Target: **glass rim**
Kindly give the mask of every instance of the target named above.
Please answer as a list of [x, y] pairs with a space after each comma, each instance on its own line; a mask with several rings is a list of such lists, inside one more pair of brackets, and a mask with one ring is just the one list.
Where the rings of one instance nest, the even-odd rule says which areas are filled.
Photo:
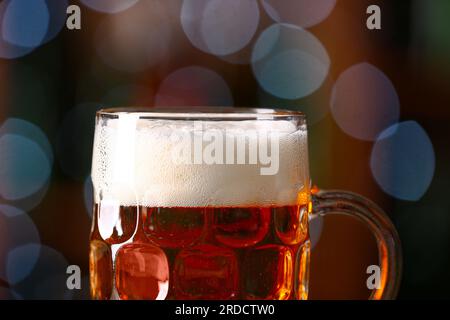
[[129, 107], [107, 108], [101, 109], [96, 113], [98, 117], [117, 119], [122, 115], [136, 114], [139, 119], [145, 119], [190, 120], [243, 120], [288, 120], [297, 119], [302, 121], [306, 121], [306, 116], [302, 111], [297, 111], [274, 108], [257, 108], [235, 107], [202, 107]]

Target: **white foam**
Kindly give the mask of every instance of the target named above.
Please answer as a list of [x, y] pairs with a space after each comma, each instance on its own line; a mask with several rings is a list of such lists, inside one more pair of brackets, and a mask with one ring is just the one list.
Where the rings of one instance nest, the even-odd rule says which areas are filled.
[[[247, 206], [256, 205], [293, 205], [297, 203], [297, 193], [309, 183], [307, 156], [307, 138], [305, 129], [299, 129], [292, 122], [276, 120], [251, 121], [201, 122], [201, 130], [198, 122], [179, 120], [141, 120], [132, 115], [123, 115], [120, 120], [112, 119], [97, 125], [94, 144], [92, 175], [96, 203], [103, 201], [114, 201], [123, 206], [139, 205], [157, 207]], [[183, 144], [173, 137], [192, 137], [204, 134], [206, 132], [215, 132], [231, 139], [247, 135], [246, 146], [250, 146], [256, 140], [264, 136], [269, 143], [278, 138], [279, 143], [278, 172], [273, 175], [261, 175], [261, 168], [268, 167], [267, 163], [247, 164], [208, 164], [176, 163], [173, 150]]]

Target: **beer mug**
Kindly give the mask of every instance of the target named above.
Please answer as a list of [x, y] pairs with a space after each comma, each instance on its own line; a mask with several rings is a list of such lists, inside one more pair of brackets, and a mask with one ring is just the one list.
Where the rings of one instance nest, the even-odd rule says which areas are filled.
[[303, 113], [280, 110], [231, 108], [166, 109], [153, 108], [137, 109], [103, 109], [97, 113], [93, 153], [92, 172], [94, 195], [94, 211], [90, 242], [90, 274], [91, 296], [95, 299], [307, 299], [310, 258], [309, 220], [319, 215], [342, 214], [359, 218], [373, 231], [378, 244], [381, 275], [380, 284], [371, 294], [371, 299], [394, 299], [398, 290], [401, 267], [400, 242], [396, 231], [386, 214], [371, 201], [353, 193], [342, 191], [319, 191], [310, 184], [306, 119]]

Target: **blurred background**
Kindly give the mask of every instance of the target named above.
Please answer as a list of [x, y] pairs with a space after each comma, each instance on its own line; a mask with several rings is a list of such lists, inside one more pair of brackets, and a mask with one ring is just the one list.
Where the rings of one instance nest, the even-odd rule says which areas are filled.
[[[450, 2], [446, 0], [373, 1], [359, 0], [82, 0], [2, 0], [0, 4], [0, 299], [89, 299], [88, 266], [89, 235], [92, 211], [92, 190], [90, 173], [95, 111], [103, 107], [126, 106], [162, 106], [223, 105], [293, 109], [305, 112], [309, 120], [310, 164], [314, 183], [325, 189], [347, 189], [371, 198], [388, 213], [399, 231], [404, 251], [404, 271], [399, 298], [450, 298], [450, 204], [446, 198], [450, 188], [449, 120], [450, 116]], [[376, 242], [365, 226], [349, 218], [333, 217], [313, 220], [311, 228], [313, 245], [310, 298], [315, 299], [366, 299], [369, 295], [366, 285], [366, 266], [378, 263]], [[81, 290], [68, 291], [66, 268], [72, 264], [80, 265], [83, 279]], [[81, 30], [68, 30], [66, 8], [73, 3], [81, 8]], [[381, 8], [381, 30], [368, 30], [366, 8], [374, 3]]]

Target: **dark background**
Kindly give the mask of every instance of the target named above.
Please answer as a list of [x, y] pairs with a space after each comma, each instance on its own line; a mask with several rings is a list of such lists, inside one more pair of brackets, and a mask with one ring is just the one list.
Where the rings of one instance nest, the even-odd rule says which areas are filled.
[[[232, 104], [238, 106], [286, 108], [304, 111], [311, 120], [309, 125], [311, 174], [314, 182], [322, 188], [351, 190], [371, 198], [387, 212], [396, 226], [402, 241], [404, 256], [404, 270], [399, 298], [449, 298], [450, 274], [450, 207], [447, 198], [450, 187], [450, 150], [448, 146], [450, 109], [450, 62], [450, 3], [445, 0], [384, 1], [340, 0], [329, 16], [322, 22], [307, 29], [319, 39], [328, 52], [331, 61], [329, 73], [322, 85], [313, 94], [294, 100], [273, 97], [261, 99], [264, 94], [249, 64], [236, 64], [200, 50], [191, 44], [180, 24], [181, 1], [143, 0], [123, 13], [138, 12], [142, 2], [156, 2], [165, 15], [149, 13], [148, 19], [124, 20], [142, 30], [155, 45], [163, 42], [168, 46], [161, 59], [140, 70], [119, 70], [106, 63], [96, 48], [109, 33], [102, 34], [97, 27], [103, 23], [109, 31], [117, 14], [99, 13], [75, 0], [69, 2], [80, 5], [82, 14], [82, 30], [69, 30], [64, 27], [54, 38], [21, 57], [0, 58], [0, 124], [12, 118], [24, 120], [38, 127], [44, 134], [43, 138], [33, 133], [29, 136], [45, 149], [47, 139], [50, 144], [51, 172], [48, 179], [35, 193], [19, 199], [10, 199], [0, 196], [0, 203], [20, 209], [31, 218], [39, 233], [40, 254], [36, 266], [27, 271], [27, 254], [18, 258], [21, 262], [14, 267], [27, 275], [17, 283], [11, 283], [0, 274], [0, 298], [88, 298], [88, 256], [90, 224], [90, 192], [89, 176], [95, 111], [104, 106], [141, 105], [151, 107], [159, 103], [158, 93], [166, 76], [179, 69], [191, 66], [200, 66], [214, 71], [224, 79], [232, 95]], [[425, 194], [415, 201], [403, 201], [383, 192], [373, 177], [369, 165], [373, 142], [360, 140], [342, 131], [329, 109], [333, 85], [343, 71], [360, 62], [367, 62], [377, 67], [391, 80], [400, 100], [400, 121], [414, 120], [421, 125], [431, 140], [436, 159], [433, 179]], [[377, 251], [375, 241], [367, 229], [351, 218], [325, 218], [319, 243], [313, 249], [311, 271], [311, 299], [365, 299], [369, 293], [365, 287], [366, 265], [377, 263]], [[204, 96], [188, 91], [176, 92], [179, 104], [218, 105], [229, 101], [216, 97], [206, 85]], [[70, 292], [65, 289], [65, 267], [68, 263], [81, 266], [84, 281], [81, 291]], [[369, 31], [366, 27], [366, 7], [377, 3], [382, 9], [382, 30]], [[0, 260], [12, 249], [7, 244], [17, 244], [0, 224]], [[248, 47], [252, 45], [260, 33], [274, 22], [260, 5], [260, 18], [258, 30]], [[38, 166], [40, 163], [24, 158], [10, 160], [9, 165]], [[171, 27], [171, 38], [165, 39], [160, 22]], [[65, 10], [55, 9], [55, 14], [66, 17]], [[1, 185], [18, 183], [2, 178]], [[46, 0], [49, 8], [59, 0]], [[0, 158], [7, 158], [7, 150], [1, 150]], [[19, 126], [22, 136], [26, 130]], [[180, 82], [193, 80], [188, 77]], [[118, 24], [116, 28], [128, 27]]]

